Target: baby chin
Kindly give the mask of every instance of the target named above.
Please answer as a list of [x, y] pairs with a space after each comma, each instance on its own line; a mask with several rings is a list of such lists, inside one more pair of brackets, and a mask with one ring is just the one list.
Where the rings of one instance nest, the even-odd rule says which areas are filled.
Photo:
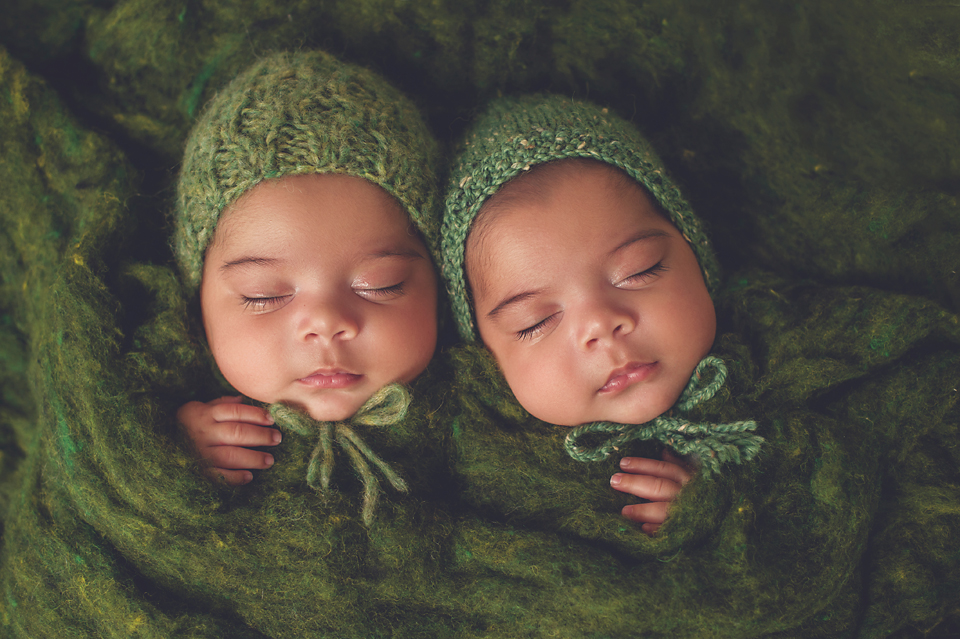
[[651, 388], [638, 385], [640, 387], [625, 389], [618, 397], [602, 398], [612, 400], [603, 405], [597, 406], [595, 412], [587, 416], [583, 423], [602, 421], [630, 424], [639, 424], [648, 422], [669, 411], [679, 398], [682, 388], [677, 389]]
[[356, 413], [373, 394], [376, 389], [367, 389], [365, 384], [358, 384], [357, 387], [342, 389], [319, 388], [297, 389], [299, 391], [277, 401], [293, 406], [305, 411], [314, 419], [318, 421], [343, 421], [353, 417]]
[[343, 421], [353, 417], [360, 408], [369, 398], [368, 396], [353, 398], [329, 398], [324, 400], [314, 399], [308, 400], [304, 402], [303, 407], [314, 420], [321, 421]]
[[291, 390], [291, 401], [285, 403], [296, 403], [307, 411], [313, 419], [320, 421], [342, 421], [351, 418], [376, 390], [366, 375], [339, 370], [319, 371], [297, 380]]

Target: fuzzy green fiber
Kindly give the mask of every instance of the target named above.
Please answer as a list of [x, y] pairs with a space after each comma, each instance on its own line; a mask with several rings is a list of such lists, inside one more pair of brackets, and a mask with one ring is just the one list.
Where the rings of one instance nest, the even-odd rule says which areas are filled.
[[[0, 351], [3, 544], [0, 554], [0, 635], [19, 637], [628, 637], [955, 637], [960, 610], [958, 527], [958, 340], [954, 313], [960, 306], [960, 163], [960, 15], [950, 4], [928, 0], [771, 1], [635, 0], [242, 0], [219, 3], [172, 0], [9, 0], [0, 18]], [[370, 527], [362, 522], [362, 483], [338, 462], [326, 502], [303, 481], [314, 442], [288, 432], [272, 469], [238, 492], [210, 484], [181, 439], [171, 415], [184, 400], [219, 393], [173, 268], [163, 220], [186, 135], [206, 102], [242, 69], [270, 51], [318, 48], [378, 71], [413, 99], [443, 142], [455, 142], [474, 113], [496, 96], [547, 91], [588, 99], [628, 117], [649, 138], [696, 211], [708, 222], [724, 270], [761, 266], [779, 277], [748, 274], [728, 280], [717, 352], [732, 361], [728, 389], [702, 408], [724, 419], [756, 419], [767, 442], [758, 460], [688, 484], [661, 536], [646, 539], [617, 514], [625, 500], [606, 487], [613, 462], [580, 465], [565, 456], [557, 429], [529, 422], [480, 351], [461, 350], [436, 363], [416, 387], [408, 423], [363, 433], [368, 444], [410, 484], [409, 497], [385, 489]]]
[[266, 52], [318, 47], [378, 71], [415, 100], [438, 135], [452, 142], [481, 107], [497, 95], [548, 91], [588, 99], [633, 121], [650, 140], [696, 211], [713, 229], [712, 240], [726, 269], [758, 265], [780, 273], [922, 293], [956, 309], [960, 301], [960, 259], [947, 238], [960, 231], [957, 197], [960, 180], [960, 17], [953, 6], [932, 0], [835, 0], [712, 2], [701, 0], [339, 0], [324, 2], [257, 0], [210, 3], [165, 0], [71, 1], [54, 11], [55, 0], [10, 0], [0, 20], [0, 42], [49, 77], [69, 102], [133, 151], [136, 166], [149, 169], [147, 194], [163, 193], [171, 181], [155, 178], [181, 161], [183, 141], [197, 114], [215, 92]]
[[363, 68], [342, 63], [326, 53], [317, 51], [265, 56], [222, 90], [204, 111], [188, 139], [178, 185], [176, 215], [175, 252], [187, 285], [199, 288], [205, 254], [223, 211], [263, 180], [308, 174], [339, 173], [369, 180], [394, 196], [429, 244], [433, 244], [439, 228], [435, 190], [439, 154], [434, 141], [413, 104], [382, 78]]
[[484, 204], [508, 182], [537, 165], [553, 161], [576, 158], [594, 159], [617, 167], [642, 185], [687, 241], [697, 257], [708, 289], [716, 289], [720, 279], [720, 269], [699, 218], [694, 214], [650, 145], [635, 128], [608, 110], [586, 102], [569, 100], [561, 96], [536, 95], [496, 100], [471, 127], [454, 162], [446, 195], [441, 242], [441, 271], [446, 283], [458, 329], [465, 342], [478, 339], [466, 275], [466, 244], [473, 225]]
[[2, 386], [0, 453], [3, 462], [0, 493], [7, 500], [6, 491], [14, 485], [7, 481], [24, 455], [35, 448], [37, 439], [37, 407], [31, 395], [36, 379], [35, 346], [49, 341], [47, 315], [53, 267], [68, 253], [86, 251], [98, 266], [113, 259], [118, 247], [91, 243], [89, 231], [114, 234], [114, 241], [122, 237], [124, 201], [131, 197], [133, 173], [114, 145], [84, 129], [56, 98], [53, 92], [0, 47], [0, 84], [4, 96], [0, 130], [3, 152], [0, 174], [6, 187], [0, 194], [0, 217], [3, 221], [0, 238], [0, 296], [3, 300], [0, 318], [0, 379]]
[[[5, 636], [174, 637], [265, 637], [481, 636], [498, 623], [504, 636], [513, 618], [510, 589], [499, 594], [489, 579], [483, 591], [465, 600], [457, 590], [463, 575], [442, 573], [456, 519], [421, 501], [424, 496], [445, 498], [444, 462], [439, 453], [443, 433], [430, 434], [428, 424], [445, 424], [433, 406], [441, 405], [444, 385], [428, 374], [413, 388], [419, 399], [400, 427], [367, 435], [367, 442], [402, 475], [420, 497], [378, 509], [378, 526], [373, 533], [362, 522], [360, 484], [348, 472], [333, 476], [335, 492], [323, 499], [303, 481], [312, 441], [289, 431], [273, 473], [262, 475], [252, 491], [235, 492], [212, 485], [179, 435], [172, 412], [191, 393], [210, 394], [217, 390], [192, 332], [183, 292], [171, 268], [139, 264], [112, 267], [101, 260], [123, 235], [117, 222], [133, 212], [122, 205], [132, 194], [118, 178], [128, 168], [110, 144], [76, 126], [46, 86], [4, 57], [19, 106], [32, 105], [7, 141], [23, 156], [19, 176], [23, 190], [6, 191], [3, 208], [4, 273], [37, 286], [16, 286], [29, 352], [31, 393], [44, 399], [28, 407], [37, 412], [21, 434], [26, 456], [7, 480], [13, 485], [0, 558], [0, 621]], [[59, 207], [43, 206], [41, 175], [60, 187]], [[64, 140], [83, 142], [74, 157], [65, 153]], [[49, 149], [58, 163], [38, 161], [40, 149]], [[37, 184], [37, 197], [33, 201], [29, 187]], [[61, 126], [45, 126], [48, 117]]]
[[204, 366], [186, 327], [186, 304], [171, 269], [136, 265], [122, 269], [119, 290], [146, 289], [147, 317], [125, 340], [118, 328], [118, 299], [90, 267], [90, 256], [71, 252], [54, 271], [46, 320], [53, 331], [38, 354], [38, 445], [19, 470], [19, 491], [9, 511], [2, 559], [3, 625], [14, 636], [364, 637], [630, 636], [640, 623], [648, 636], [888, 636], [909, 627], [930, 628], [947, 615], [960, 597], [956, 505], [960, 488], [957, 407], [960, 331], [955, 317], [925, 300], [860, 289], [829, 290], [750, 276], [721, 305], [727, 329], [754, 335], [749, 343], [727, 332], [716, 349], [732, 369], [728, 385], [696, 415], [714, 422], [748, 414], [762, 422], [770, 445], [756, 463], [730, 468], [717, 479], [688, 484], [662, 534], [648, 539], [618, 516], [623, 501], [605, 487], [612, 465], [583, 465], [564, 458], [561, 429], [531, 422], [510, 397], [488, 356], [474, 346], [453, 355], [458, 371], [455, 402], [442, 361], [413, 386], [418, 401], [401, 425], [369, 431], [368, 443], [410, 483], [412, 497], [390, 496], [369, 528], [362, 523], [360, 482], [348, 472], [333, 476], [336, 491], [322, 498], [303, 481], [313, 440], [288, 431], [274, 467], [245, 490], [218, 490], [207, 481], [178, 439], [170, 412]]
[[[640, 609], [656, 611], [640, 618], [648, 636], [716, 636], [885, 637], [914, 628], [929, 630], [955, 611], [960, 597], [960, 541], [954, 533], [960, 522], [960, 321], [927, 300], [862, 288], [825, 288], [808, 284], [789, 285], [761, 273], [738, 277], [738, 286], [720, 296], [721, 332], [713, 353], [726, 361], [730, 375], [716, 397], [691, 410], [690, 420], [718, 423], [753, 418], [765, 442], [756, 460], [722, 466], [719, 477], [701, 474], [685, 486], [659, 533], [650, 539], [620, 517], [620, 508], [631, 500], [606, 488], [619, 458], [586, 465], [569, 459], [558, 444], [569, 429], [546, 424], [529, 416], [513, 398], [492, 357], [480, 346], [463, 346], [452, 352], [462, 410], [454, 426], [455, 466], [461, 495], [489, 517], [522, 528], [557, 531], [608, 550], [611, 555], [635, 560], [638, 574], [630, 595]], [[646, 443], [624, 446], [622, 455], [657, 456], [657, 447]], [[501, 556], [476, 559], [503, 568]], [[626, 597], [609, 581], [611, 598]]]

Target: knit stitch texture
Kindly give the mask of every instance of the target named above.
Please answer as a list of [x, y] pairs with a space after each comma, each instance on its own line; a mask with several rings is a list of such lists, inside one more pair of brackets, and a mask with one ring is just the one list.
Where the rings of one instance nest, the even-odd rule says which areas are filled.
[[441, 271], [446, 281], [456, 322], [462, 338], [469, 341], [478, 339], [466, 281], [464, 257], [466, 244], [473, 222], [485, 202], [507, 182], [537, 164], [568, 158], [591, 158], [616, 166], [643, 185], [681, 232], [696, 254], [709, 289], [714, 289], [719, 281], [719, 267], [702, 224], [667, 174], [662, 163], [650, 145], [633, 125], [604, 109], [590, 103], [554, 96], [529, 96], [521, 98], [506, 98], [493, 102], [468, 133], [459, 158], [455, 161], [446, 198], [441, 243]]
[[211, 101], [188, 139], [180, 175], [176, 213], [175, 250], [186, 283], [195, 289], [200, 283], [204, 255], [223, 211], [263, 180], [303, 174], [335, 173], [361, 177], [377, 184], [396, 197], [431, 246], [439, 228], [435, 197], [438, 148], [413, 103], [378, 75], [363, 68], [341, 62], [321, 51], [269, 55], [241, 74]]
[[[706, 2], [702, 0], [405, 0], [185, 2], [181, 0], [7, 0], [0, 15], [0, 431], [2, 519], [0, 635], [14, 637], [358, 637], [756, 637], [945, 639], [960, 629], [958, 371], [960, 117], [960, 14], [950, 3], [837, 0]], [[414, 99], [443, 143], [455, 144], [478, 108], [499, 96], [548, 91], [587, 98], [641, 125], [703, 220], [728, 277], [717, 299], [728, 381], [695, 419], [714, 422], [754, 417], [767, 441], [756, 460], [686, 486], [659, 538], [640, 535], [618, 512], [629, 500], [606, 485], [617, 461], [578, 464], [561, 449], [565, 429], [529, 423], [495, 374], [497, 364], [479, 349], [462, 356], [453, 395], [444, 366], [416, 381], [409, 415], [394, 427], [364, 429], [362, 436], [411, 486], [407, 497], [385, 489], [372, 528], [361, 521], [362, 483], [338, 456], [329, 491], [321, 497], [303, 481], [316, 439], [286, 430], [273, 467], [241, 492], [211, 485], [178, 435], [172, 413], [186, 399], [219, 393], [193, 339], [186, 299], [173, 269], [164, 214], [174, 207], [175, 173], [197, 113], [241, 71], [275, 50], [315, 47], [376, 70]], [[468, 430], [449, 415], [463, 397], [488, 417]], [[426, 500], [458, 492], [461, 501], [442, 509]], [[435, 441], [455, 436], [456, 453], [440, 454]], [[762, 268], [780, 277], [743, 274], [743, 268]]]

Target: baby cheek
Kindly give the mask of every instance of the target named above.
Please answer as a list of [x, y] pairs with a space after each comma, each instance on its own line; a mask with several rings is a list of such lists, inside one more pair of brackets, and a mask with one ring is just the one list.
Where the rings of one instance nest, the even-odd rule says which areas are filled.
[[437, 327], [435, 318], [431, 318], [420, 326], [421, 336], [417, 348], [418, 370], [414, 373], [414, 377], [424, 370], [433, 357], [437, 344]]
[[514, 362], [504, 370], [505, 377], [514, 395], [523, 408], [537, 418], [550, 423], [562, 423], [569, 418], [570, 406], [576, 388], [567, 377], [563, 368], [555, 362], [538, 360], [524, 360], [520, 362]]
[[259, 401], [274, 401], [269, 392], [278, 376], [277, 367], [280, 359], [279, 354], [269, 352], [269, 346], [262, 336], [246, 334], [240, 327], [227, 327], [221, 333], [210, 336], [210, 347], [216, 363], [222, 375], [240, 393]]
[[263, 372], [255, 363], [249, 353], [235, 348], [220, 348], [214, 350], [214, 357], [222, 375], [238, 391], [259, 400], [257, 380], [264, 379]]
[[394, 322], [381, 343], [385, 345], [383, 351], [385, 356], [382, 360], [384, 365], [388, 365], [394, 370], [386, 374], [404, 383], [411, 382], [423, 372], [432, 358], [436, 347], [437, 337], [436, 311], [430, 312], [428, 308], [423, 308], [419, 311], [405, 315], [402, 321]]
[[404, 383], [412, 382], [425, 370], [432, 358], [436, 344], [436, 332], [429, 327], [422, 324], [413, 328], [413, 330], [402, 335], [388, 347], [391, 354], [389, 358], [384, 358], [384, 363], [391, 362], [392, 371], [387, 371], [386, 375]]

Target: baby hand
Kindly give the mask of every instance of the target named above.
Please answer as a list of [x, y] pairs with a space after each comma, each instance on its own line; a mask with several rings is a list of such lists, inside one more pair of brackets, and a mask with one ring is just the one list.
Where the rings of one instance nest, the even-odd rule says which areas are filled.
[[692, 474], [682, 460], [669, 451], [664, 450], [661, 461], [646, 458], [626, 457], [621, 460], [620, 467], [626, 473], [617, 473], [611, 477], [611, 486], [615, 489], [650, 501], [646, 503], [625, 506], [622, 510], [622, 515], [631, 520], [642, 523], [641, 530], [648, 535], [653, 535], [666, 518], [670, 502], [676, 497], [683, 485], [691, 479]]
[[238, 396], [221, 398], [205, 403], [192, 401], [185, 404], [178, 410], [177, 417], [202, 458], [210, 464], [212, 474], [222, 476], [228, 485], [238, 486], [250, 482], [254, 475], [248, 469], [267, 469], [275, 462], [272, 455], [248, 448], [280, 444], [281, 434], [279, 430], [264, 427], [274, 424], [273, 419], [261, 408], [240, 403], [242, 398]]

